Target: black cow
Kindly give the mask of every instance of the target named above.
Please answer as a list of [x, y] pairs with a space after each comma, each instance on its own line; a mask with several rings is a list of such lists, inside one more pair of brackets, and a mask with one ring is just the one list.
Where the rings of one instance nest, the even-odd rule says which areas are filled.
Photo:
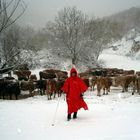
[[17, 101], [18, 97], [19, 93], [20, 95], [21, 90], [20, 89], [19, 82], [15, 81], [1, 79], [0, 82], [0, 96], [4, 97], [2, 98], [5, 99], [5, 96], [10, 96], [10, 101], [12, 99], [12, 95], [14, 94], [16, 98]]
[[106, 77], [107, 75], [107, 71], [105, 70], [94, 70], [96, 71], [92, 71], [92, 76], [101, 76]]
[[47, 80], [37, 80], [36, 83], [36, 88], [38, 88], [41, 95], [45, 95], [46, 86], [47, 84]]

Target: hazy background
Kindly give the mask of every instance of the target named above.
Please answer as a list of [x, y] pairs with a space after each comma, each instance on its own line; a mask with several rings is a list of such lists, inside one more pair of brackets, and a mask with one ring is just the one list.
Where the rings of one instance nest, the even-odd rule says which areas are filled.
[[45, 26], [45, 25], [49, 20], [53, 20], [54, 18], [57, 14], [57, 12], [65, 7], [71, 6], [75, 6], [80, 10], [81, 10], [85, 13], [86, 13], [90, 16], [100, 17], [112, 15], [113, 14], [130, 8], [133, 7], [140, 7], [140, 0], [24, 0], [27, 5], [27, 8], [25, 13], [19, 21], [23, 25], [29, 25], [38, 28]]

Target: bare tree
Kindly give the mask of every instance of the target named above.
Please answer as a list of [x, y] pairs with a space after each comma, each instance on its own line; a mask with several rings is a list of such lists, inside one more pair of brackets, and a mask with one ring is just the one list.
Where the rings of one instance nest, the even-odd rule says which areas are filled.
[[15, 58], [19, 56], [19, 48], [17, 48], [17, 45], [19, 40], [16, 27], [15, 29], [15, 33], [14, 34], [13, 28], [14, 27], [10, 28], [23, 14], [25, 12], [26, 6], [23, 0], [0, 0], [0, 69], [4, 69], [10, 66], [15, 63]]
[[72, 59], [72, 64], [76, 64], [78, 60], [78, 53], [80, 52], [81, 46], [81, 41], [83, 40], [84, 34], [83, 36], [85, 29], [84, 31], [86, 21], [86, 17], [81, 11], [77, 10], [76, 6], [71, 8], [64, 8], [62, 11], [58, 12], [58, 16], [56, 18], [54, 23], [50, 23], [52, 24], [48, 27], [48, 30], [54, 38], [55, 41], [58, 46], [58, 44], [60, 45], [62, 50], [66, 50], [67, 51], [63, 51]]
[[7, 28], [17, 21], [23, 14], [25, 12], [26, 6], [23, 0], [0, 0], [0, 34]]
[[11, 25], [13, 26], [7, 30], [3, 35], [3, 37], [1, 42], [2, 48], [2, 54], [3, 62], [7, 64], [3, 64], [9, 66], [15, 65], [13, 64], [18, 60], [20, 51], [20, 43], [19, 45], [20, 37], [19, 32], [20, 32], [19, 28], [16, 24], [15, 26]]

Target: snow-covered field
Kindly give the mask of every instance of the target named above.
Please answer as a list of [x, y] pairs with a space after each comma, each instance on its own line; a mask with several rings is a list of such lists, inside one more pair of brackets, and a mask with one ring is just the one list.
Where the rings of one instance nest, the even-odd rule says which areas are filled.
[[[86, 92], [84, 97], [89, 107], [89, 111], [84, 111], [82, 108], [78, 113], [78, 118], [75, 120], [72, 119], [71, 121], [67, 122], [66, 117], [67, 110], [67, 106], [63, 96], [59, 99], [57, 98], [51, 101], [48, 101], [46, 96], [37, 96], [30, 98], [22, 100], [12, 101], [4, 100], [0, 100], [0, 139], [3, 140], [47, 140], [54, 140], [58, 139], [63, 140], [140, 140], [140, 134], [139, 132], [140, 128], [140, 96], [136, 94], [133, 97], [130, 92], [128, 93], [122, 93], [117, 89], [112, 89], [110, 94], [105, 96], [99, 97], [96, 96], [96, 91], [93, 92], [89, 91]], [[54, 119], [55, 111], [57, 116]], [[51, 125], [54, 123], [54, 126]], [[56, 107], [58, 110], [56, 111]]]

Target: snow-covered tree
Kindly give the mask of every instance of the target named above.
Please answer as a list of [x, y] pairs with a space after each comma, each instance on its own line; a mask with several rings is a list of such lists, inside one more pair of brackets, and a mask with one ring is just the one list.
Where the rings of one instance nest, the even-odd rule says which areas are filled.
[[50, 26], [47, 27], [47, 31], [50, 32], [50, 35], [53, 36], [53, 43], [57, 44], [58, 48], [62, 51], [64, 55], [66, 55], [71, 58], [72, 62], [72, 64], [76, 64], [78, 60], [78, 54], [80, 53], [81, 47], [82, 47], [81, 42], [83, 42], [84, 38], [85, 27], [86, 23], [87, 20], [85, 15], [79, 10], [75, 7], [67, 7], [69, 8], [64, 8], [64, 9], [58, 12], [58, 14], [55, 19], [55, 22], [48, 25]]

